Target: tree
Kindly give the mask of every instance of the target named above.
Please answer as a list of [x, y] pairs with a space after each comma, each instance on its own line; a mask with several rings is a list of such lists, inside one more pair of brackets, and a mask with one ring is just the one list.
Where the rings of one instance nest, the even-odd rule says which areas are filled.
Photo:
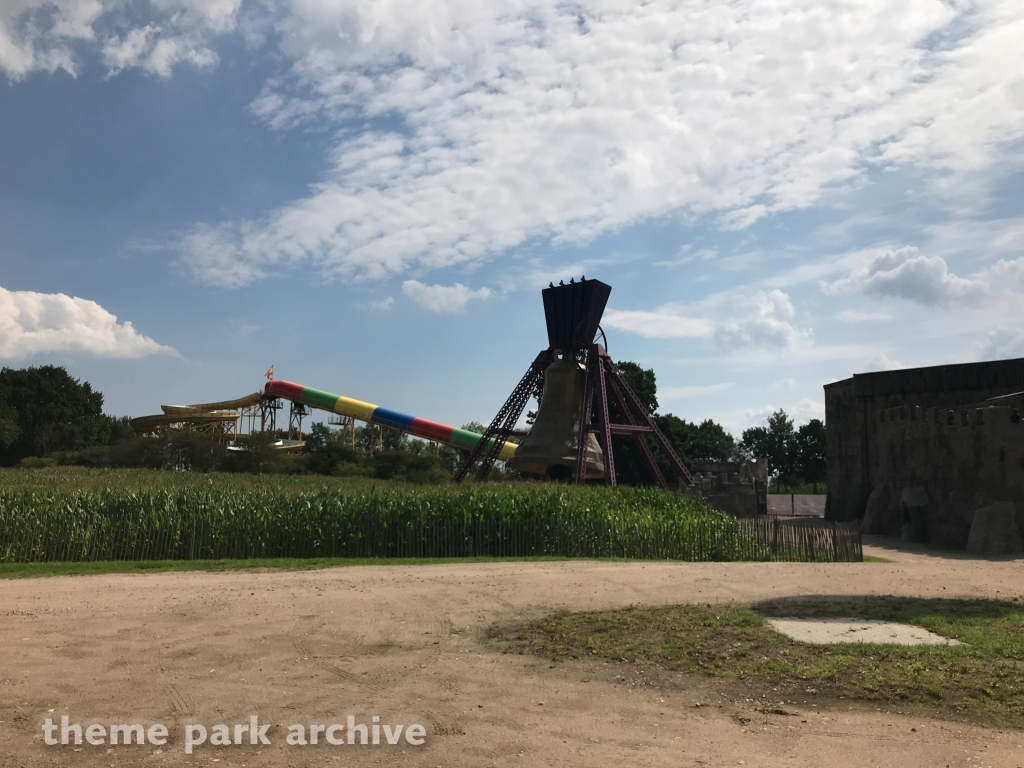
[[[708, 418], [699, 424], [689, 422], [670, 413], [661, 415], [656, 413], [658, 406], [656, 373], [651, 369], [645, 369], [635, 363], [624, 361], [616, 365], [645, 408], [684, 463], [695, 461], [725, 461], [736, 457], [735, 439], [718, 424]], [[612, 438], [615, 455], [617, 481], [625, 485], [649, 485], [655, 483], [632, 436], [616, 435]], [[662, 473], [668, 480], [674, 476], [675, 470], [650, 437], [643, 437], [654, 455]], [[624, 416], [612, 398], [610, 416], [613, 422], [625, 422]]]
[[[656, 377], [654, 369], [644, 369], [637, 364], [627, 361], [622, 361], [615, 364], [649, 414], [654, 414], [659, 406], [656, 394], [657, 390]], [[612, 409], [617, 410], [613, 404]], [[613, 403], [615, 398], [611, 398]]]
[[116, 417], [104, 414], [103, 417], [107, 424], [108, 437], [107, 441], [108, 445], [114, 445], [126, 441], [135, 439], [137, 436], [130, 424], [130, 416]]
[[355, 447], [359, 450], [368, 455], [377, 450], [378, 440], [382, 438], [382, 427], [371, 423], [366, 423], [364, 426], [355, 428]]
[[332, 439], [332, 435], [331, 431], [327, 425], [321, 422], [314, 422], [309, 429], [304, 435], [304, 441], [303, 454], [319, 452], [325, 450]]
[[12, 443], [16, 440], [20, 432], [18, 424], [18, 416], [17, 411], [8, 405], [4, 396], [0, 392], [0, 450], [6, 449]]
[[382, 446], [384, 450], [401, 451], [407, 451], [410, 441], [408, 434], [399, 430], [384, 428], [382, 436]]
[[356, 448], [352, 447], [346, 430], [332, 430], [322, 423], [314, 423], [307, 434], [301, 463], [305, 471], [316, 474], [348, 476], [369, 474], [382, 479], [421, 483], [432, 483], [450, 479], [450, 472], [446, 472], [442, 460], [427, 450], [427, 443], [399, 431], [385, 428], [383, 432], [383, 448], [369, 453], [377, 438], [379, 426], [371, 425], [356, 430]]
[[736, 458], [737, 450], [735, 439], [718, 424], [709, 418], [698, 424], [692, 423], [671, 414], [655, 415], [655, 422], [684, 461], [728, 461]]
[[371, 461], [374, 476], [384, 480], [393, 479], [405, 473], [411, 457], [404, 451], [385, 448], [375, 453]]
[[42, 456], [53, 451], [70, 451], [107, 443], [111, 425], [102, 412], [103, 396], [86, 382], [80, 382], [69, 375], [63, 367], [42, 366], [23, 369], [0, 368], [0, 402], [6, 404], [4, 420], [9, 424], [13, 421], [17, 429], [14, 433], [9, 426], [4, 429], [9, 443], [0, 450], [0, 464], [12, 465], [29, 456]]
[[[252, 434], [245, 444], [243, 450], [226, 451], [223, 460], [222, 466], [225, 471], [252, 474], [272, 474], [281, 469], [283, 460], [281, 453], [276, 449], [277, 435], [270, 432]], [[173, 436], [171, 440], [171, 446], [178, 436]], [[202, 469], [201, 463], [195, 468]], [[190, 461], [193, 455], [188, 454]]]
[[[165, 442], [166, 467], [172, 470], [207, 473], [225, 465], [227, 458], [227, 451], [223, 445], [202, 435], [187, 433], [180, 433], [168, 437]], [[263, 471], [265, 462], [254, 462], [257, 471]]]
[[739, 448], [743, 455], [751, 459], [762, 458], [767, 460], [769, 477], [773, 477], [780, 484], [790, 485], [797, 479], [796, 444], [796, 436], [792, 419], [781, 408], [769, 417], [767, 427], [756, 427], [745, 430], [742, 434]]
[[[654, 483], [654, 479], [650, 475], [634, 437], [626, 435], [613, 435], [612, 440], [615, 462], [617, 482], [624, 485], [649, 485]], [[656, 376], [653, 369], [645, 369], [635, 363], [628, 361], [619, 361], [616, 366], [636, 394], [648, 413], [652, 414], [658, 409]], [[609, 415], [612, 423], [626, 423], [625, 416], [611, 392], [611, 386], [609, 383]], [[598, 403], [595, 397], [595, 408]]]
[[539, 409], [539, 405], [543, 396], [543, 391], [544, 377], [542, 376], [536, 380], [532, 394], [532, 398], [538, 403], [538, 410], [527, 410], [525, 421], [528, 426], [532, 426], [536, 419]]
[[796, 433], [796, 454], [797, 474], [804, 483], [811, 483], [816, 494], [818, 483], [826, 481], [826, 453], [825, 446], [826, 434], [825, 425], [820, 419], [812, 419], [806, 424], [801, 426]]
[[812, 484], [817, 493], [817, 484], [826, 480], [825, 438], [825, 425], [820, 419], [813, 419], [796, 430], [790, 417], [781, 409], [769, 417], [767, 427], [755, 427], [744, 431], [740, 445], [741, 453], [750, 458], [765, 458], [768, 462], [769, 475], [779, 484], [791, 487], [802, 482]]
[[325, 424], [318, 422], [313, 424], [305, 435], [302, 462], [307, 472], [324, 475], [339, 474], [359, 474], [366, 471], [362, 466], [366, 455], [357, 448], [352, 448], [345, 430], [332, 430]]

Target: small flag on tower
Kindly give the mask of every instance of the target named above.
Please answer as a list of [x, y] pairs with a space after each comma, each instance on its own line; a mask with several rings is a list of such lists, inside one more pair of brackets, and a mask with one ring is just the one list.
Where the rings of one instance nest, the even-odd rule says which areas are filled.
[[273, 364], [267, 371], [265, 375], [265, 378], [269, 380], [273, 378], [274, 368]]

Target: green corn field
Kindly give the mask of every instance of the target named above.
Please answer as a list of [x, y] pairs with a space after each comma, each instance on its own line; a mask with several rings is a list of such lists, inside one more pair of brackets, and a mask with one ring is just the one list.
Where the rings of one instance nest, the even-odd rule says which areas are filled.
[[124, 475], [126, 482], [102, 489], [46, 489], [34, 481], [0, 485], [0, 563], [279, 558], [415, 558], [565, 556], [701, 561], [794, 559], [809, 560], [859, 559], [859, 532], [855, 557], [839, 556], [820, 547], [794, 548], [790, 540], [710, 508], [702, 499], [649, 488], [578, 487], [550, 484], [472, 484], [461, 486], [421, 487], [376, 483], [314, 487], [303, 481], [281, 482], [271, 479], [245, 484], [219, 478], [183, 480], [166, 472], [157, 482], [137, 482], [139, 475]]

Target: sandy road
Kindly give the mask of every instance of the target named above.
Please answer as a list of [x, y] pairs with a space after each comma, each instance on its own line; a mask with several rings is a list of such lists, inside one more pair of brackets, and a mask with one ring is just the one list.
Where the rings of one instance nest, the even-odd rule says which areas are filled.
[[[862, 709], [795, 707], [796, 715], [762, 715], [756, 705], [701, 678], [682, 675], [672, 686], [644, 686], [623, 677], [617, 665], [569, 663], [552, 668], [543, 660], [498, 654], [480, 641], [482, 630], [494, 620], [540, 615], [553, 610], [702, 601], [743, 601], [802, 594], [894, 594], [924, 596], [1024, 596], [1024, 561], [980, 561], [868, 547], [894, 562], [854, 564], [703, 564], [563, 562], [343, 568], [308, 572], [191, 573], [70, 577], [0, 581], [0, 762], [2, 768], [38, 766], [317, 766], [321, 765], [520, 766], [1024, 766], [1024, 734]], [[422, 722], [429, 731], [425, 746], [286, 746], [284, 725], [343, 722], [350, 714], [367, 723], [374, 714], [387, 724]], [[41, 723], [65, 714], [78, 723], [164, 723], [172, 733], [167, 746], [43, 746]], [[270, 746], [199, 747], [184, 755], [184, 724], [246, 723], [251, 714], [270, 724]]]

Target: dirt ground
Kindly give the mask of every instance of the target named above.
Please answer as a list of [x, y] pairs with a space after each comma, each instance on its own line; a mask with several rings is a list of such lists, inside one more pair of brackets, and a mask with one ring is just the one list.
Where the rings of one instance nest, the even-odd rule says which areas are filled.
[[[798, 702], [776, 715], [738, 690], [692, 674], [665, 680], [618, 664], [574, 662], [552, 666], [541, 659], [500, 654], [482, 640], [484, 629], [494, 621], [538, 616], [556, 609], [593, 609], [642, 604], [755, 600], [801, 594], [881, 594], [1009, 598], [1024, 595], [1024, 560], [978, 560], [896, 548], [878, 541], [864, 550], [894, 562], [853, 564], [655, 563], [555, 562], [344, 568], [299, 572], [174, 573], [0, 580], [0, 766], [319, 766], [323, 765], [530, 766], [1024, 766], [1024, 734], [874, 709]], [[288, 724], [345, 723], [348, 715], [393, 725], [422, 723], [429, 731], [423, 746], [285, 745]], [[45, 746], [41, 734], [45, 717], [80, 723], [163, 723], [171, 733], [166, 746]], [[184, 753], [184, 726], [246, 723], [252, 714], [269, 724], [269, 746], [198, 746], [190, 756]]]

